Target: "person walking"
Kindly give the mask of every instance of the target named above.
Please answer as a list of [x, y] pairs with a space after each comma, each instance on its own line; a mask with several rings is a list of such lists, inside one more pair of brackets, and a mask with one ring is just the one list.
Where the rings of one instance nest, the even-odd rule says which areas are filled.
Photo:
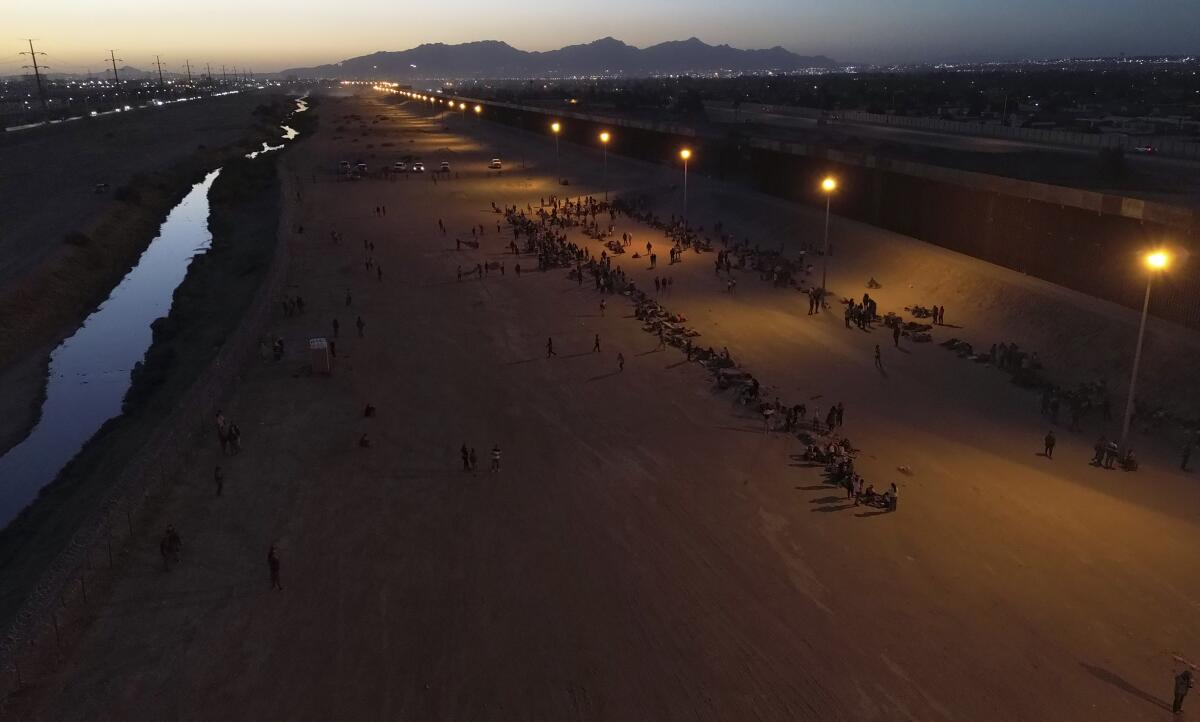
[[901, 335], [901, 326], [898, 320], [893, 327], [893, 335], [894, 345], [897, 349], [899, 346], [899, 342]]
[[1174, 682], [1174, 698], [1172, 708], [1172, 712], [1177, 715], [1182, 713], [1182, 706], [1184, 699], [1190, 690], [1194, 685], [1193, 675], [1190, 669], [1186, 669], [1176, 676]]
[[224, 477], [222, 467], [218, 465], [215, 468], [214, 475], [214, 479], [216, 487], [216, 496], [222, 496], [223, 491]]
[[501, 453], [500, 447], [496, 443], [491, 452], [491, 462], [490, 471], [493, 473], [500, 471]]
[[469, 452], [465, 442], [464, 442], [460, 450], [461, 459], [464, 472], [470, 472], [470, 467]]
[[546, 345], [546, 357], [549, 358], [557, 355], [554, 349], [553, 345], [553, 341], [552, 337], [548, 337]]
[[600, 314], [602, 318], [605, 316], [606, 306], [606, 299], [601, 297], [599, 304]]
[[332, 326], [333, 334], [334, 338], [338, 338], [339, 336], [340, 325], [338, 320], [335, 317], [332, 322]]
[[619, 372], [623, 372], [623, 370], [625, 363], [625, 359], [622, 353], [617, 353], [617, 359]]
[[470, 471], [474, 472], [477, 468], [477, 457], [475, 449], [471, 448], [469, 452], [469, 467]]
[[875, 345], [874, 356], [874, 364], [876, 368], [882, 371], [883, 369], [880, 347], [879, 345]]
[[267, 557], [271, 587], [272, 590], [283, 590], [280, 579], [280, 562], [276, 547], [273, 543], [269, 549]]
[[1044, 437], [1044, 454], [1048, 459], [1052, 459], [1055, 445], [1056, 443], [1056, 437], [1051, 429]]
[[365, 323], [361, 317], [362, 316], [358, 316], [356, 320], [356, 324], [358, 335], [360, 338], [364, 336]]
[[598, 333], [594, 337], [593, 353], [599, 353], [601, 350], [600, 337]]

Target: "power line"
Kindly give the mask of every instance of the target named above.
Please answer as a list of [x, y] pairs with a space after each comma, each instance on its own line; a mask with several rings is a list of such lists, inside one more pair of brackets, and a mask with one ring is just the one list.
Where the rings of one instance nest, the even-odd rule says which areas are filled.
[[33, 44], [33, 39], [27, 39], [30, 49], [27, 53], [22, 50], [21, 55], [29, 55], [31, 60], [31, 65], [22, 66], [25, 68], [32, 68], [34, 72], [37, 87], [42, 108], [44, 113], [48, 113], [48, 105], [41, 77], [41, 69], [50, 67], [48, 66], [39, 66], [37, 59], [38, 55], [46, 55], [46, 53], [35, 51]]
[[114, 50], [110, 50], [110, 57], [112, 69], [114, 76], [114, 84], [117, 84], [119, 81], [117, 68], [116, 63], [119, 60], [124, 63], [123, 59], [116, 59]]

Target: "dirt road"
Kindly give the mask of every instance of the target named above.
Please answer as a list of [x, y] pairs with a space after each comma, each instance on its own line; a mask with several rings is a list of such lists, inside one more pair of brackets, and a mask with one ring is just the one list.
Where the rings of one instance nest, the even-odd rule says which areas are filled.
[[[285, 159], [301, 190], [292, 212], [305, 231], [292, 239], [292, 289], [306, 301], [303, 315], [278, 319], [287, 357], [253, 367], [224, 414], [242, 427], [246, 449], [223, 458], [214, 439], [163, 507], [160, 525], [175, 524], [183, 539], [182, 563], [164, 574], [154, 535], [127, 562], [127, 571], [57, 675], [41, 680], [21, 711], [35, 719], [774, 720], [1165, 720], [1174, 651], [1199, 656], [1196, 492], [1189, 478], [1158, 462], [1131, 476], [1087, 466], [1090, 438], [1064, 433], [1053, 462], [1035, 455], [1043, 432], [1033, 401], [987, 369], [970, 367], [934, 346], [887, 352], [883, 375], [873, 368], [871, 349], [883, 336], [845, 331], [835, 315], [807, 317], [800, 303], [745, 275], [734, 294], [722, 293], [706, 256], [652, 271], [626, 257], [620, 263], [643, 287], [657, 274], [677, 280], [664, 304], [687, 315], [705, 345], [726, 346], [780, 396], [821, 406], [846, 402], [846, 432], [862, 450], [861, 471], [878, 487], [900, 481], [901, 509], [892, 515], [854, 507], [794, 455], [800, 446], [785, 434], [763, 434], [761, 419], [714, 389], [703, 370], [641, 331], [624, 299], [613, 297], [603, 318], [592, 290], [505, 253], [489, 203], [526, 205], [554, 193], [552, 145], [471, 120], [428, 121], [420, 110], [346, 98], [325, 103], [321, 131]], [[334, 182], [338, 160], [387, 164], [404, 152], [451, 164], [457, 179]], [[306, 374], [305, 339], [330, 334], [339, 320], [336, 372], [329, 379]], [[571, 192], [602, 192], [599, 157], [570, 148]], [[612, 188], [659, 184], [667, 172], [610, 157]], [[505, 274], [456, 282], [456, 271], [488, 260], [505, 262]], [[272, 542], [280, 549], [283, 591], [271, 591], [265, 557]], [[479, 251], [454, 250], [473, 224], [485, 225]], [[617, 224], [640, 242], [663, 239], [624, 219]], [[461, 471], [459, 447], [476, 449], [479, 471]], [[484, 170], [494, 154], [511, 164], [502, 177]], [[216, 497], [212, 472], [219, 463], [227, 476], [223, 496]], [[504, 451], [501, 471], [486, 471], [493, 444]], [[942, 257], [934, 248], [916, 260], [930, 273]], [[545, 359], [546, 337], [553, 337], [558, 357]]]

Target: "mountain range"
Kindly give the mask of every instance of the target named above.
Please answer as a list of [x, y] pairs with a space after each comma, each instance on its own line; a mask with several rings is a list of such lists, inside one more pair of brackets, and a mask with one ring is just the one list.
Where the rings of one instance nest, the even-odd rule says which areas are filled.
[[541, 52], [519, 50], [502, 41], [481, 41], [450, 45], [440, 43], [426, 44], [405, 51], [382, 51], [345, 60], [339, 63], [280, 71], [283, 77], [360, 79], [505, 78], [556, 77], [606, 75], [644, 76], [666, 74], [726, 72], [797, 71], [813, 68], [828, 69], [838, 64], [825, 56], [801, 56], [777, 46], [767, 49], [742, 50], [726, 45], [709, 45], [694, 37], [687, 40], [666, 42], [645, 48], [637, 48], [609, 36], [591, 43], [567, 46], [557, 50]]

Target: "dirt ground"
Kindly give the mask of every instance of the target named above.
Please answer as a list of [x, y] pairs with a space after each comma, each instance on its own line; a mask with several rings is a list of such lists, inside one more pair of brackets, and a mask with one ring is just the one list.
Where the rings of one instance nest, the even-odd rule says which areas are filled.
[[[182, 564], [164, 574], [154, 533], [133, 552], [118, 583], [63, 664], [12, 708], [27, 719], [784, 720], [1167, 720], [1175, 653], [1200, 658], [1197, 487], [1169, 448], [1148, 451], [1136, 475], [1087, 465], [1096, 427], [1074, 435], [1062, 428], [1054, 460], [1042, 458], [1037, 400], [988, 368], [964, 362], [935, 345], [889, 348], [890, 335], [845, 330], [839, 313], [807, 317], [801, 298], [742, 274], [735, 294], [713, 277], [711, 257], [685, 253], [683, 264], [667, 267], [663, 236], [619, 218], [617, 228], [660, 247], [658, 270], [625, 256], [617, 262], [645, 288], [657, 274], [676, 280], [664, 303], [766, 382], [766, 394], [821, 407], [846, 402], [846, 433], [862, 451], [858, 468], [879, 489], [897, 480], [902, 499], [896, 514], [855, 507], [801, 460], [796, 439], [772, 432], [675, 350], [659, 350], [620, 296], [600, 315], [597, 294], [558, 271], [530, 272], [534, 260], [506, 255], [489, 204], [533, 204], [556, 191], [552, 142], [467, 118], [432, 123], [423, 109], [352, 98], [325, 101], [320, 132], [283, 158], [294, 188], [291, 283], [308, 310], [277, 322], [288, 356], [254, 366], [224, 412], [244, 430], [245, 452], [223, 458], [214, 439], [163, 506], [159, 527], [174, 523], [184, 540]], [[1120, 330], [1129, 314], [910, 239], [839, 221], [831, 287], [857, 290], [868, 275], [882, 275], [881, 312], [912, 303], [947, 303], [954, 333], [1035, 345], [1042, 327], [1005, 311], [1010, 298], [1026, 294], [1104, 315]], [[574, 193], [668, 185], [674, 172], [612, 156], [605, 181], [598, 153], [564, 145], [562, 161]], [[389, 181], [334, 182], [338, 160], [389, 163], [404, 152], [451, 163], [459, 178], [434, 184], [428, 175]], [[768, 201], [745, 191], [697, 181], [690, 208], [721, 208], [730, 228]], [[336, 371], [329, 379], [306, 374], [305, 339], [329, 333], [339, 319]], [[757, 217], [806, 243], [820, 215], [783, 209]], [[507, 273], [457, 282], [455, 271], [485, 260], [504, 261]], [[272, 542], [279, 547], [284, 591], [270, 591], [265, 557]], [[486, 230], [479, 251], [456, 251], [454, 241], [482, 222]], [[372, 135], [332, 131], [349, 112], [361, 115]], [[457, 450], [464, 443], [478, 451], [480, 471], [461, 472]], [[486, 471], [493, 443], [504, 451], [500, 473]], [[510, 164], [501, 177], [484, 170], [495, 154]], [[213, 466], [227, 474], [223, 496], [214, 495]], [[883, 345], [883, 371], [873, 368], [874, 344]], [[383, 279], [363, 267], [368, 254], [382, 267]], [[553, 336], [559, 356], [545, 359], [545, 338]]]
[[[113, 201], [113, 193], [134, 175], [161, 169], [194, 152], [199, 145], [217, 147], [238, 141], [253, 124], [252, 111], [264, 100], [253, 92], [232, 95], [95, 118], [34, 130], [0, 134], [0, 150], [10, 171], [0, 176], [0, 288], [31, 269], [57, 249], [68, 232], [86, 229]], [[108, 183], [109, 192], [94, 193], [97, 183]]]

